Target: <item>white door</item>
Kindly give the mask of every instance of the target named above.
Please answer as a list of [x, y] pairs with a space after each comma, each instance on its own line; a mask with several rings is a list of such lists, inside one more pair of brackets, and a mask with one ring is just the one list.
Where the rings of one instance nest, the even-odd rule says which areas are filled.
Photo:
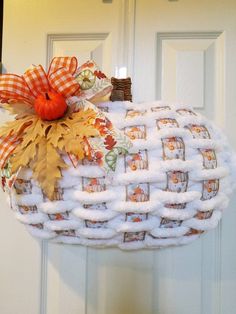
[[[134, 101], [152, 100], [162, 97], [168, 100], [180, 99], [194, 104], [196, 108], [224, 127], [231, 142], [236, 148], [235, 125], [236, 107], [234, 103], [236, 98], [236, 4], [235, 0], [211, 0], [205, 1], [183, 0], [174, 1], [162, 0], [92, 0], [48, 1], [26, 0], [22, 1], [11, 0], [5, 1], [4, 14], [3, 63], [6, 72], [21, 74], [31, 63], [40, 63], [45, 66], [53, 55], [76, 55], [81, 63], [89, 57], [94, 57], [107, 75], [115, 75], [121, 67], [126, 67], [133, 80]], [[1, 194], [0, 227], [0, 245], [1, 249], [0, 270], [0, 314], [7, 314], [145, 314], [234, 314], [236, 306], [236, 249], [234, 243], [236, 239], [236, 214], [233, 200], [218, 229], [210, 232], [188, 246], [153, 251], [123, 252], [116, 249], [101, 250], [74, 246], [42, 243], [32, 238], [14, 218], [5, 199], [5, 195]], [[1, 112], [1, 121], [7, 118]]]

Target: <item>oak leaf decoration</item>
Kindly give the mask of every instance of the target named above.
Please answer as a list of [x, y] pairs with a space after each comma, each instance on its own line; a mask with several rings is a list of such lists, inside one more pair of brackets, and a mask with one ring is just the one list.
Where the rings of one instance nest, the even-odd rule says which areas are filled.
[[37, 152], [37, 156], [33, 163], [32, 169], [33, 171], [33, 177], [36, 181], [40, 182], [40, 185], [42, 189], [48, 197], [49, 199], [53, 199], [54, 191], [58, 181], [61, 177], [61, 169], [67, 168], [67, 165], [61, 157], [56, 148], [44, 138], [38, 143]]
[[[87, 139], [91, 137], [99, 136], [99, 132], [94, 125], [97, 113], [92, 109], [81, 109], [76, 112], [68, 111], [64, 117], [58, 120], [50, 121], [43, 121], [29, 108], [25, 104], [21, 104], [16, 108], [17, 104], [7, 104], [8, 110], [16, 115], [16, 120], [7, 122], [0, 130], [1, 137], [5, 137], [11, 134], [16, 134], [19, 138], [19, 143], [10, 159], [12, 167], [12, 172], [17, 172], [21, 167], [30, 168], [33, 173], [33, 178], [38, 181], [44, 193], [49, 199], [53, 199], [54, 190], [57, 185], [58, 181], [62, 177], [61, 170], [68, 167], [63, 158], [64, 153], [74, 154], [78, 159], [82, 159], [90, 155], [90, 147]], [[21, 110], [27, 110], [21, 114]]]

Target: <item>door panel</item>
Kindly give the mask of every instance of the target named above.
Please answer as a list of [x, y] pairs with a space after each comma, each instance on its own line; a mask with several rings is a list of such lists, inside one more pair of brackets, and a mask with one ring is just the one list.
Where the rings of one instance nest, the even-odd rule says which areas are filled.
[[[148, 100], [154, 97], [175, 100], [177, 95], [185, 97], [194, 103], [196, 99], [195, 92], [189, 88], [187, 78], [191, 81], [191, 88], [194, 81], [198, 88], [198, 101], [197, 110], [212, 119], [227, 132], [233, 145], [234, 127], [229, 113], [234, 114], [233, 100], [236, 95], [231, 86], [231, 79], [235, 80], [235, 72], [233, 73], [230, 64], [235, 66], [235, 47], [232, 40], [235, 24], [233, 19], [236, 9], [236, 4], [231, 1], [209, 1], [205, 2], [187, 1], [152, 1], [146, 2], [141, 0], [136, 2], [135, 49], [134, 67], [135, 75], [134, 93], [136, 101]], [[233, 296], [236, 290], [234, 261], [236, 257], [235, 250], [230, 249], [230, 243], [236, 236], [233, 224], [235, 220], [234, 199], [226, 212], [222, 222], [217, 229], [203, 236], [201, 240], [186, 247], [169, 249], [164, 252], [156, 252], [156, 282], [158, 296], [155, 308], [157, 313], [214, 313], [234, 313], [235, 302]], [[192, 63], [194, 57], [201, 67], [200, 71], [196, 69]], [[229, 228], [228, 221], [232, 220]], [[231, 289], [228, 294], [227, 289]]]
[[92, 249], [88, 249], [88, 290], [87, 295], [88, 301], [88, 314], [98, 314], [109, 313], [116, 314], [125, 313], [129, 314], [136, 313], [140, 314], [147, 313], [152, 313], [153, 300], [153, 296], [152, 292], [154, 283], [152, 274], [153, 264], [153, 253], [148, 251], [132, 252], [122, 252], [116, 249], [106, 250], [101, 251]]
[[[222, 74], [219, 70], [221, 66], [224, 68], [224, 61], [222, 51], [224, 51], [224, 33], [220, 32], [174, 32], [172, 33], [157, 33], [156, 69], [156, 87], [155, 85], [157, 99], [164, 99], [168, 101], [178, 101], [191, 104], [197, 110], [212, 119], [217, 120], [217, 117], [221, 116], [221, 124], [225, 116], [219, 115], [219, 110], [224, 111], [222, 99], [218, 99], [224, 91], [224, 83], [221, 78]], [[220, 108], [216, 105], [221, 101]], [[216, 95], [216, 89], [218, 92]]]
[[[123, 72], [119, 69], [124, 67], [132, 78], [134, 100], [138, 102], [162, 98], [175, 101], [177, 97], [185, 101], [193, 103], [197, 110], [215, 121], [225, 129], [232, 144], [236, 145], [235, 133], [236, 65], [235, 59], [236, 51], [235, 21], [236, 3], [232, 0], [191, 1], [187, 0], [172, 1], [164, 0], [118, 0], [108, 1], [96, 0], [78, 1], [74, 0], [26, 1], [9, 0], [5, 2], [4, 15], [3, 66], [8, 72], [21, 73], [32, 63], [40, 63], [45, 66], [53, 56], [70, 54], [77, 56], [80, 64], [92, 56], [109, 76]], [[4, 314], [55, 314], [74, 313], [89, 314], [147, 314], [151, 313], [172, 314], [234, 314], [236, 289], [236, 254], [234, 248], [236, 212], [233, 210], [236, 199], [232, 200], [220, 226], [188, 246], [153, 251], [123, 252], [116, 249], [95, 249], [76, 246], [41, 243], [31, 237], [19, 223], [15, 221], [2, 192], [1, 194], [2, 208], [0, 212], [0, 242], [2, 250], [0, 266], [0, 312]], [[8, 119], [7, 115], [1, 114], [1, 122]]]
[[45, 313], [56, 313], [60, 314], [69, 313], [86, 313], [86, 301], [87, 259], [87, 252], [86, 248], [78, 246], [70, 246], [72, 245], [65, 246], [49, 244], [47, 248], [47, 265], [45, 265], [47, 274], [44, 285], [45, 285], [46, 299]]

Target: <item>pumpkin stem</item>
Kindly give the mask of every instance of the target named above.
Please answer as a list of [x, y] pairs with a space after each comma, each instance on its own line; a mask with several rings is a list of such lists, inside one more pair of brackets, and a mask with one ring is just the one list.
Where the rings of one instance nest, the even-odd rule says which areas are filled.
[[50, 100], [48, 93], [45, 93], [47, 101], [48, 100]]

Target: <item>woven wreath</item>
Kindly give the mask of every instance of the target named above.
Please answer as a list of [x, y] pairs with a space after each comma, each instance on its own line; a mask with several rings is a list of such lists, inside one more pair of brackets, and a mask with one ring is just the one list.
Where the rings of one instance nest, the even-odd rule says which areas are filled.
[[[79, 67], [75, 58], [53, 58], [47, 74], [40, 65], [27, 71], [21, 77], [10, 74], [1, 75], [0, 84], [0, 94], [2, 107], [15, 115], [15, 120], [7, 123], [0, 130], [0, 159], [2, 186], [9, 193], [12, 207], [16, 213], [16, 217], [25, 225], [32, 235], [44, 239], [49, 239], [54, 242], [79, 244], [102, 247], [117, 246], [122, 249], [156, 248], [189, 243], [206, 231], [216, 227], [228, 202], [228, 197], [234, 185], [235, 158], [221, 132], [209, 121], [187, 105], [158, 102], [135, 104], [129, 101], [101, 102], [102, 98], [111, 92], [111, 83], [94, 62], [90, 61]], [[115, 79], [117, 91], [120, 83]]]

